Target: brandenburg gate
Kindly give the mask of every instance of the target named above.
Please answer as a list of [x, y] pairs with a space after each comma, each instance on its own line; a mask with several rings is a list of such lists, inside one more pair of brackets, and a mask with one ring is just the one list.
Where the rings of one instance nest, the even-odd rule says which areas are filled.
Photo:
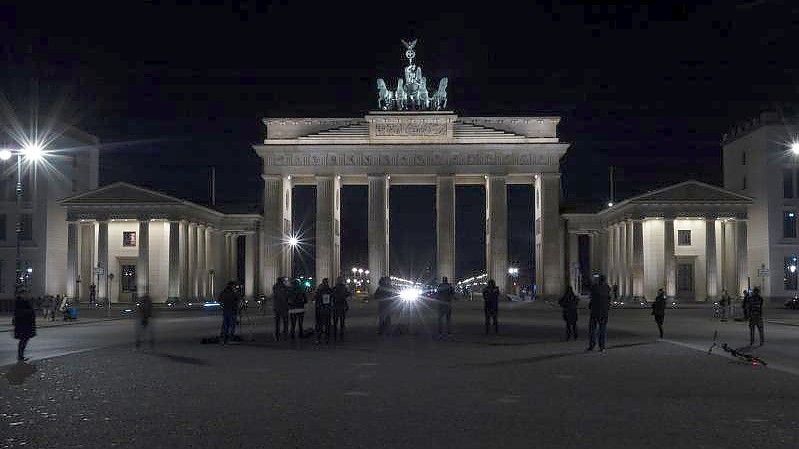
[[558, 140], [557, 133], [558, 117], [461, 117], [446, 109], [446, 78], [442, 79], [432, 96], [427, 90], [427, 82], [413, 61], [415, 42], [404, 42], [409, 63], [395, 91], [390, 91], [382, 79], [378, 80], [378, 110], [357, 118], [267, 118], [265, 142], [253, 147], [263, 161], [264, 213], [260, 237], [261, 284], [269, 294], [277, 276], [292, 276], [292, 247], [286, 243], [292, 229], [292, 187], [298, 185], [316, 185], [316, 279], [334, 279], [341, 274], [340, 257], [341, 189], [343, 185], [368, 185], [368, 256], [371, 287], [376, 288], [380, 277], [389, 275], [389, 186], [394, 185], [436, 185], [437, 275], [455, 279], [455, 185], [484, 185], [486, 190], [486, 265], [488, 275], [503, 287], [508, 276], [507, 184], [533, 184], [535, 213], [534, 229], [536, 280], [540, 295], [559, 295], [565, 287], [564, 271], [563, 232], [559, 212], [560, 175], [559, 162], [569, 145]]

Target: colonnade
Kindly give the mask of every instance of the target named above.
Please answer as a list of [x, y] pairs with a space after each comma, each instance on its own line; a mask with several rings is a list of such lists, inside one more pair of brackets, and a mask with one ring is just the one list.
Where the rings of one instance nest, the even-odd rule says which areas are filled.
[[[508, 264], [507, 187], [509, 183], [532, 184], [536, 193], [535, 208], [535, 248], [536, 278], [540, 294], [555, 296], [561, 294], [564, 284], [563, 261], [559, 212], [560, 190], [559, 173], [542, 173], [530, 176], [494, 174], [464, 177], [454, 174], [445, 174], [415, 177], [413, 182], [408, 182], [408, 177], [382, 173], [365, 175], [354, 182], [368, 185], [368, 263], [371, 287], [375, 289], [381, 277], [390, 275], [389, 258], [389, 225], [390, 186], [406, 184], [436, 184], [436, 230], [438, 279], [444, 276], [455, 280], [455, 185], [481, 183], [486, 189], [486, 264], [488, 276], [502, 286], [508, 281]], [[262, 175], [265, 184], [262, 252], [263, 258], [261, 278], [266, 291], [271, 294], [271, 286], [278, 276], [292, 276], [292, 256], [295, 250], [286, 242], [292, 231], [291, 214], [291, 189], [298, 181], [290, 175]], [[341, 176], [306, 176], [301, 179], [302, 184], [316, 186], [316, 279], [329, 278], [332, 282], [341, 272], [340, 254], [341, 250], [340, 228], [341, 224], [341, 188], [344, 183]]]
[[[136, 295], [150, 294], [154, 300], [210, 298], [222, 289], [228, 280], [238, 279], [237, 239], [241, 233], [221, 230], [209, 224], [183, 220], [172, 220], [137, 218], [135, 219], [69, 221], [67, 237], [67, 297], [88, 299], [88, 284], [96, 283], [98, 301], [111, 297], [112, 301], [119, 300], [111, 293], [117, 289], [112, 285], [111, 273], [119, 281], [121, 263], [115, 259], [135, 260], [136, 270]], [[255, 275], [257, 263], [257, 233], [250, 232], [245, 234], [245, 248], [245, 294], [252, 296], [257, 290], [258, 281]], [[127, 222], [124, 231], [136, 231], [135, 245], [124, 245], [121, 231], [109, 241], [109, 224], [115, 221]]]

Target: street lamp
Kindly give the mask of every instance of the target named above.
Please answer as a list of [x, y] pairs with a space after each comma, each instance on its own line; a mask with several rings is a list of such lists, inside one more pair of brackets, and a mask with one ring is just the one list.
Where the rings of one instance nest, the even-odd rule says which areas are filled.
[[[43, 160], [45, 153], [43, 146], [37, 142], [31, 142], [19, 149], [0, 149], [0, 160], [7, 161], [16, 155], [17, 182], [15, 190], [16, 196], [17, 224], [16, 222], [16, 259], [15, 297], [23, 292], [24, 280], [21, 258], [21, 252], [22, 214], [21, 200], [22, 198], [22, 158], [31, 163], [35, 164]], [[28, 268], [27, 272], [30, 276], [33, 270], [32, 268]]]
[[790, 144], [790, 151], [795, 155], [799, 155], [799, 141], [795, 141]]

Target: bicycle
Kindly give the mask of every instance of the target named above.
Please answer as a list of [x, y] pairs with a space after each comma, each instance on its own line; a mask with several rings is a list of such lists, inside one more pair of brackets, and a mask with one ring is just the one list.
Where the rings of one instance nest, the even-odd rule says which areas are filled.
[[712, 344], [708, 351], [710, 355], [715, 347], [719, 347], [740, 361], [754, 365], [758, 365], [767, 366], [767, 363], [758, 357], [744, 352], [734, 348], [730, 347], [727, 343], [723, 343], [719, 346], [717, 342], [718, 335], [718, 331], [715, 331]]

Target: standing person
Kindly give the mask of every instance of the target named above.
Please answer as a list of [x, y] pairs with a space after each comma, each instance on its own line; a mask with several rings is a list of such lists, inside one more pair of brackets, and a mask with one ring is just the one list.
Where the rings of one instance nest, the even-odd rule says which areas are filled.
[[222, 335], [224, 344], [227, 344], [229, 338], [233, 337], [235, 326], [236, 315], [239, 303], [239, 299], [235, 289], [236, 284], [234, 281], [230, 281], [220, 293], [218, 302], [222, 305], [223, 312]]
[[660, 288], [657, 293], [655, 300], [652, 304], [652, 314], [654, 318], [659, 330], [660, 338], [662, 339], [664, 334], [663, 330], [663, 326], [665, 314], [666, 304], [666, 296], [663, 288]]
[[19, 340], [18, 345], [18, 362], [29, 360], [24, 357], [24, 352], [30, 338], [33, 338], [36, 334], [35, 315], [35, 311], [30, 302], [21, 296], [16, 296], [15, 303], [14, 314], [12, 319], [12, 323], [14, 327], [14, 338]]
[[614, 283], [612, 289], [613, 299], [614, 301], [618, 300], [619, 296], [619, 285], [616, 283]]
[[50, 295], [45, 295], [42, 304], [42, 319], [47, 320], [49, 316], [53, 313], [53, 307], [52, 305], [53, 301], [53, 297]]
[[273, 287], [273, 308], [275, 327], [275, 340], [280, 341], [281, 325], [282, 323], [282, 333], [284, 340], [288, 335], [289, 305], [289, 299], [290, 287], [288, 279], [285, 277], [279, 277]]
[[55, 318], [56, 312], [60, 310], [61, 304], [61, 300], [60, 295], [58, 295], [54, 298], [51, 297], [50, 304], [51, 308], [50, 309], [50, 320], [55, 322]]
[[567, 286], [566, 291], [560, 299], [558, 303], [562, 309], [562, 315], [566, 325], [566, 341], [573, 337], [575, 341], [578, 338], [577, 331], [577, 318], [578, 320], [577, 306], [579, 302], [579, 298], [575, 295], [571, 286]]
[[593, 351], [598, 339], [601, 354], [605, 352], [605, 348], [607, 332], [607, 326], [610, 303], [610, 288], [607, 283], [604, 275], [600, 275], [596, 284], [592, 287], [589, 308], [590, 312], [589, 331], [589, 345], [586, 351]]
[[742, 307], [744, 315], [745, 320], [749, 320], [749, 303], [750, 295], [748, 290], [743, 290], [742, 294], [743, 296], [742, 303]]
[[763, 306], [764, 301], [760, 294], [759, 287], [754, 287], [752, 294], [748, 299], [748, 321], [750, 333], [750, 346], [754, 346], [755, 331], [755, 327], [757, 327], [759, 335], [759, 347], [764, 344]]
[[96, 284], [92, 283], [89, 288], [89, 302], [92, 306], [96, 304]]
[[390, 331], [391, 323], [391, 310], [393, 306], [394, 297], [394, 293], [391, 286], [391, 282], [389, 277], [385, 276], [379, 279], [378, 287], [373, 296], [378, 305], [378, 334], [382, 335]]
[[295, 330], [299, 327], [299, 334], [300, 338], [303, 338], [303, 326], [305, 309], [305, 305], [307, 302], [307, 297], [303, 288], [299, 280], [295, 279], [289, 295], [289, 301], [290, 333], [291, 339], [295, 340]]
[[346, 315], [349, 308], [348, 299], [351, 295], [351, 293], [344, 282], [344, 278], [340, 275], [333, 290], [333, 335], [334, 339], [339, 338], [343, 339], [345, 330]]
[[321, 335], [325, 334], [325, 342], [329, 344], [330, 338], [331, 319], [333, 304], [333, 289], [330, 288], [328, 278], [324, 278], [316, 290], [314, 298], [315, 308], [315, 319], [316, 343], [321, 342]]
[[728, 313], [728, 308], [733, 304], [727, 290], [723, 290], [719, 303], [721, 311], [721, 321], [727, 321]]
[[485, 333], [488, 334], [490, 329], [490, 322], [493, 321], [494, 334], [498, 334], [498, 307], [500, 292], [496, 284], [494, 279], [489, 279], [482, 293], [484, 301]]
[[137, 349], [140, 348], [143, 335], [146, 333], [149, 340], [150, 349], [154, 349], [154, 332], [152, 323], [153, 309], [152, 301], [149, 295], [144, 295], [140, 300], [138, 308], [139, 316], [136, 325], [135, 345]]
[[447, 335], [451, 334], [451, 304], [454, 298], [454, 290], [447, 277], [446, 276], [442, 278], [442, 282], [438, 287], [436, 293], [438, 304], [438, 329], [439, 337], [443, 337], [443, 322], [446, 321], [446, 327]]

